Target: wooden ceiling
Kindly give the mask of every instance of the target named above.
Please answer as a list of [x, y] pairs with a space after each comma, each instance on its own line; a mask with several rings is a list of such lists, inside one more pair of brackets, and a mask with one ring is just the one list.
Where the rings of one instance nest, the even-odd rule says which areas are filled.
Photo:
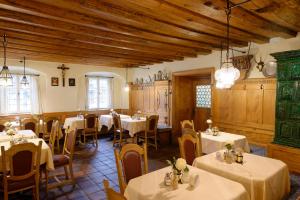
[[[186, 57], [195, 57], [199, 55], [209, 54], [211, 50], [218, 49], [226, 34], [226, 17], [224, 12], [225, 0], [0, 0], [0, 34], [7, 33], [8, 43], [8, 58], [20, 58], [24, 56], [31, 60], [53, 61], [64, 63], [75, 63], [122, 67], [133, 67], [161, 63], [167, 61], [182, 60]], [[273, 37], [280, 37], [287, 38], [294, 37], [300, 29], [300, 5], [299, 0], [254, 0], [239, 7], [234, 8], [232, 12], [231, 25], [231, 45], [236, 46], [247, 46], [247, 42], [266, 43]], [[238, 3], [242, 0], [232, 0], [233, 3]]]

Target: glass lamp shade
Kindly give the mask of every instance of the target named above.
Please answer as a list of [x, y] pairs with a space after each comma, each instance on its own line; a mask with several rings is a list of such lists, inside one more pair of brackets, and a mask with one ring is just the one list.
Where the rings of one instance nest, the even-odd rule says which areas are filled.
[[127, 82], [124, 88], [124, 89], [127, 93], [130, 89], [128, 84]]
[[235, 81], [239, 79], [240, 75], [240, 71], [236, 68], [230, 63], [226, 63], [226, 65], [219, 69], [215, 72], [215, 78], [217, 82], [216, 85], [216, 87], [220, 89], [227, 88], [231, 88]]
[[21, 80], [20, 84], [26, 86], [30, 83], [29, 82], [26, 76], [27, 75], [23, 75], [22, 79]]
[[0, 74], [0, 86], [12, 86], [13, 84], [13, 78], [7, 66], [3, 66], [1, 71]]

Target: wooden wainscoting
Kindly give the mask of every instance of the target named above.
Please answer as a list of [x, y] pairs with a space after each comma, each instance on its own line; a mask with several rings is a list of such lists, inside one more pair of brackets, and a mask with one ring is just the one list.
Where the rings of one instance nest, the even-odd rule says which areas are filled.
[[[38, 115], [25, 114], [15, 115], [0, 116], [0, 119], [3, 120], [12, 121], [16, 119], [16, 117], [20, 117], [20, 119], [31, 117], [37, 118], [38, 119], [42, 119], [45, 117], [56, 117], [61, 121], [59, 122], [64, 122], [65, 118], [75, 116], [79, 114], [90, 114], [92, 113], [98, 115], [108, 114], [111, 111], [108, 109], [102, 110], [101, 108], [101, 110], [85, 111], [77, 111], [59, 112], [53, 112], [45, 113]], [[114, 110], [118, 113], [125, 114], [130, 114], [129, 109], [116, 109]]]
[[267, 156], [273, 158], [278, 159], [286, 163], [288, 167], [290, 172], [293, 172], [300, 173], [300, 149], [298, 148], [294, 148], [281, 145], [273, 144], [269, 144], [267, 150]]
[[213, 119], [214, 125], [219, 127], [223, 131], [245, 135], [248, 139], [250, 143], [265, 146], [273, 141], [275, 126], [275, 112], [276, 90], [276, 79], [265, 79], [249, 79], [237, 82], [231, 89], [213, 89]]

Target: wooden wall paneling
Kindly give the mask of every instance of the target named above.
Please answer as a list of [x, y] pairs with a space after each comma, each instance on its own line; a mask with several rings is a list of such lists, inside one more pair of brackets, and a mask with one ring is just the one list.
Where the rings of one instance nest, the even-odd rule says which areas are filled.
[[275, 120], [275, 116], [276, 92], [276, 85], [274, 84], [264, 84], [263, 87], [263, 95], [262, 110], [262, 123], [267, 126], [270, 126], [274, 128]]
[[156, 113], [158, 113], [160, 117], [159, 118], [159, 123], [166, 124], [170, 123], [169, 122], [169, 101], [169, 87], [168, 82], [164, 81], [162, 82], [155, 82], [155, 98], [156, 100], [155, 105], [155, 109]]
[[151, 112], [150, 107], [150, 86], [144, 86], [143, 89], [143, 112], [145, 113], [149, 113]]
[[220, 130], [244, 135], [248, 138], [249, 142], [258, 145], [265, 146], [272, 142], [274, 136], [275, 122], [274, 124], [275, 114], [276, 84], [276, 79], [249, 79], [237, 82], [231, 89], [227, 90], [213, 89], [213, 119], [214, 125], [218, 126]]
[[246, 105], [247, 119], [246, 117], [247, 122], [251, 123], [260, 124], [262, 123], [262, 106], [263, 94], [262, 85], [260, 84], [247, 84], [246, 89], [247, 89], [246, 100]]
[[232, 88], [231, 95], [231, 118], [232, 122], [236, 122], [243, 123], [246, 121], [246, 94], [245, 85], [243, 84], [237, 84]]

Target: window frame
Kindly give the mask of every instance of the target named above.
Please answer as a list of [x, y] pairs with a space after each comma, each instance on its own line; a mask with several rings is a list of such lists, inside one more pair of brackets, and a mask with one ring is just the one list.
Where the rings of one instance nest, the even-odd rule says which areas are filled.
[[[87, 110], [105, 110], [110, 109], [113, 105], [113, 82], [112, 77], [92, 76], [87, 76], [87, 102], [86, 106]], [[100, 104], [101, 95], [100, 94], [100, 80], [104, 80], [102, 79], [109, 80], [109, 86], [108, 90], [110, 94], [107, 96], [109, 97], [108, 104], [110, 104], [106, 107], [101, 107]], [[97, 99], [96, 108], [90, 108], [89, 102], [90, 100], [90, 92], [89, 94], [90, 88], [90, 79], [96, 79], [97, 81], [97, 86], [96, 91]]]

